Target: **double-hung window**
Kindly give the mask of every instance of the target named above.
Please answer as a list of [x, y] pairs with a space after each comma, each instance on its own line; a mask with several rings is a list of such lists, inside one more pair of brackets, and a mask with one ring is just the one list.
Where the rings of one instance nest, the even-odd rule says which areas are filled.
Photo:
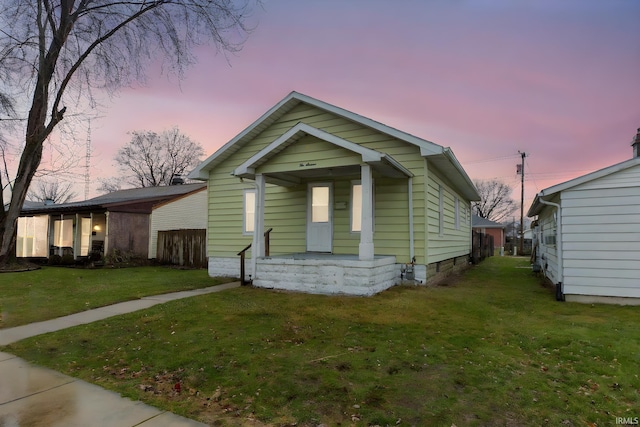
[[254, 230], [255, 220], [255, 206], [256, 202], [255, 195], [255, 189], [245, 189], [243, 195], [243, 234], [253, 234]]

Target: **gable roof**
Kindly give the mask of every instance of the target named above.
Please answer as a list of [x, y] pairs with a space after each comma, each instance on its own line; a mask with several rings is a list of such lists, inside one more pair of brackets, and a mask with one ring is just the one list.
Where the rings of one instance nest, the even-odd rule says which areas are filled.
[[354, 122], [371, 128], [377, 131], [419, 147], [421, 155], [430, 159], [436, 167], [448, 177], [461, 193], [471, 200], [479, 200], [480, 198], [472, 182], [450, 149], [401, 131], [352, 112], [297, 92], [293, 91], [241, 132], [206, 159], [189, 174], [189, 178], [193, 179], [208, 180], [208, 173], [241, 149], [251, 140], [299, 104], [304, 103]]
[[[255, 179], [255, 169], [286, 148], [300, 139], [303, 135], [310, 135], [334, 145], [352, 152], [361, 156], [362, 161], [371, 164], [386, 175], [396, 177], [413, 177], [411, 172], [386, 153], [382, 153], [351, 142], [337, 136], [316, 128], [304, 123], [298, 122], [297, 124], [235, 169], [232, 174], [239, 177]], [[281, 185], [296, 184], [294, 183], [281, 182]]]
[[485, 218], [483, 218], [473, 213], [472, 218], [472, 228], [500, 228], [504, 229], [505, 225], [499, 223]]
[[557, 194], [561, 192], [589, 182], [623, 171], [632, 167], [640, 165], [640, 157], [635, 157], [631, 159], [593, 172], [556, 185], [542, 190], [536, 195], [532, 204], [527, 213], [527, 216], [531, 217], [539, 214], [539, 213], [546, 206], [540, 202], [540, 198], [544, 197], [546, 201], [553, 197]]
[[157, 202], [177, 197], [194, 191], [198, 191], [206, 187], [206, 183], [198, 183], [194, 184], [189, 184], [166, 186], [129, 189], [121, 190], [109, 193], [90, 199], [83, 201], [58, 204], [30, 206], [24, 206], [21, 212], [25, 214], [62, 212], [78, 210], [105, 209], [111, 207], [144, 202]]

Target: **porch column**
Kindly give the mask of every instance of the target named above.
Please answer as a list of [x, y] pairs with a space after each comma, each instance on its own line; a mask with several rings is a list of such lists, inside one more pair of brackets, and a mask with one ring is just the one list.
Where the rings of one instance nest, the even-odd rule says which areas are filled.
[[361, 228], [359, 250], [359, 260], [374, 260], [373, 227], [373, 184], [371, 167], [367, 164], [363, 164], [361, 167], [362, 204], [362, 209]]
[[260, 174], [255, 174], [255, 183], [256, 187], [255, 200], [256, 206], [255, 206], [254, 229], [252, 248], [252, 273], [255, 278], [256, 270], [256, 262], [257, 258], [265, 256], [264, 237], [264, 214], [265, 192], [266, 183], [264, 175]]

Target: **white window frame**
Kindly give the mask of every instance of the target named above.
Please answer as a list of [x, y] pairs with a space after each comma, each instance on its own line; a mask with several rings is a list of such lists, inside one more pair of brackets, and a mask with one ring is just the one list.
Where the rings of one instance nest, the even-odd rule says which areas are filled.
[[443, 237], [444, 233], [444, 190], [442, 185], [439, 185], [438, 189], [439, 191], [439, 236]]
[[460, 211], [459, 200], [458, 196], [454, 196], [455, 217], [455, 228], [456, 230], [460, 230]]
[[[242, 225], [243, 235], [252, 236], [254, 233], [255, 222], [256, 206], [256, 189], [243, 189], [243, 220]], [[254, 220], [251, 224], [251, 227], [250, 231], [247, 227], [247, 212], [248, 214], [247, 207], [247, 194], [253, 194], [253, 199], [254, 201], [253, 206], [253, 210]]]
[[[352, 180], [350, 184], [350, 197], [349, 201], [350, 221], [350, 232], [353, 234], [360, 234], [362, 224], [360, 224], [360, 230], [354, 230], [354, 221], [353, 223], [354, 215], [354, 203], [353, 199], [354, 193], [354, 187], [357, 185], [361, 186], [361, 180]], [[372, 204], [373, 204], [371, 212], [372, 212], [372, 225], [375, 232], [375, 183], [372, 179]], [[362, 210], [360, 210], [360, 217], [362, 214]]]

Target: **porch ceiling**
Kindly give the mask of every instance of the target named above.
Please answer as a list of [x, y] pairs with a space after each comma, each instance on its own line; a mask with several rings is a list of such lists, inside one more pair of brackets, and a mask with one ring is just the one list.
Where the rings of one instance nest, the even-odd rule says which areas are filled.
[[370, 165], [375, 173], [382, 176], [396, 178], [404, 178], [414, 176], [411, 172], [390, 156], [385, 153], [369, 149], [303, 123], [298, 123], [292, 128], [234, 170], [232, 175], [244, 178], [255, 179], [256, 169], [304, 136], [310, 135], [359, 155], [361, 162], [348, 165], [317, 167], [312, 167], [301, 169], [295, 169], [264, 174], [267, 182], [278, 185], [289, 186], [300, 184], [303, 180], [310, 179], [355, 176], [360, 175], [360, 165], [365, 163]]

